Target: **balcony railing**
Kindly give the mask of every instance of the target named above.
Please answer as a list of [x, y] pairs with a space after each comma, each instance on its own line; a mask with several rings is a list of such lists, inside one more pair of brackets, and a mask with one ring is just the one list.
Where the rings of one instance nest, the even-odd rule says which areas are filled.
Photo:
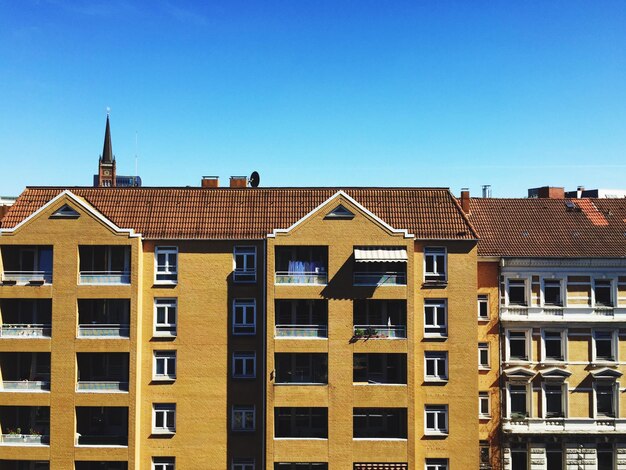
[[2, 278], [3, 283], [11, 283], [22, 284], [35, 283], [52, 284], [52, 271], [4, 271]]
[[44, 337], [50, 337], [51, 333], [51, 324], [2, 324], [0, 327], [0, 337], [21, 338]]
[[128, 392], [128, 382], [112, 381], [78, 381], [77, 384], [77, 391], [82, 392], [101, 392], [105, 393], [118, 392]]
[[387, 339], [406, 339], [406, 326], [374, 325], [354, 325], [354, 336], [358, 338]]
[[377, 273], [373, 272], [354, 272], [354, 285], [359, 286], [370, 286], [393, 285], [406, 285], [407, 279], [406, 273], [402, 272], [381, 272]]
[[35, 392], [50, 391], [50, 381], [38, 381], [22, 380], [20, 381], [1, 381], [2, 387], [0, 391], [11, 392]]
[[327, 338], [327, 325], [276, 325], [275, 332], [275, 337], [298, 338]]
[[504, 432], [513, 433], [544, 433], [548, 434], [561, 433], [622, 433], [626, 432], [626, 418], [600, 418], [596, 419], [588, 418], [505, 418], [502, 420]]
[[128, 437], [120, 435], [84, 435], [77, 433], [76, 441], [76, 445], [81, 446], [81, 445], [90, 446], [128, 446]]
[[109, 337], [129, 337], [129, 324], [79, 324], [78, 335], [80, 337], [96, 338]]
[[80, 284], [130, 284], [130, 271], [80, 271]]
[[590, 306], [568, 306], [564, 307], [554, 306], [501, 306], [501, 319], [507, 321], [526, 321], [530, 319], [538, 319], [544, 321], [562, 321], [566, 319], [574, 321], [611, 321], [617, 316], [626, 315], [626, 308], [622, 307]]
[[5, 445], [31, 446], [38, 445], [49, 445], [49, 435], [33, 434], [24, 434], [10, 433], [8, 434], [0, 434], [0, 444]]
[[276, 271], [275, 282], [277, 284], [297, 284], [320, 285], [326, 285], [328, 277], [326, 272], [300, 272]]

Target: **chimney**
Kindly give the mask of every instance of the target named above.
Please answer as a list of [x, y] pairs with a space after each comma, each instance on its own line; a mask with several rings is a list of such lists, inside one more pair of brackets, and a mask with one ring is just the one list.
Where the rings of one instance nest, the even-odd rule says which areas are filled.
[[461, 206], [464, 213], [469, 214], [470, 212], [470, 192], [468, 188], [462, 188], [461, 191]]
[[492, 194], [491, 191], [491, 185], [482, 185], [482, 197], [485, 198], [490, 198]]
[[246, 188], [247, 186], [247, 177], [245, 176], [231, 176], [230, 179], [230, 188]]
[[564, 188], [560, 187], [543, 186], [545, 187], [533, 188], [528, 190], [528, 197], [531, 198], [559, 199], [565, 199], [565, 193]]
[[201, 182], [201, 187], [204, 188], [218, 188], [219, 186], [219, 177], [217, 176], [203, 176]]

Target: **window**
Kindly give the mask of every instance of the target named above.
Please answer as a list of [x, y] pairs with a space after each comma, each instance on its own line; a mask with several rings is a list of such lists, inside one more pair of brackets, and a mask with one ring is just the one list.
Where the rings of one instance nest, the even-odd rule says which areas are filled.
[[425, 299], [424, 311], [425, 319], [424, 318], [425, 328], [424, 333], [425, 337], [447, 337], [447, 315], [446, 300], [440, 299]]
[[175, 457], [153, 457], [152, 462], [152, 470], [175, 470]]
[[508, 296], [508, 304], [510, 305], [527, 306], [526, 285], [526, 281], [523, 279], [508, 279], [508, 288], [507, 292]]
[[426, 459], [425, 462], [425, 469], [428, 470], [448, 470], [448, 459]]
[[[597, 450], [597, 470], [612, 470], [621, 467], [620, 463], [622, 455], [618, 454], [619, 459], [616, 467], [614, 457], [612, 446], [610, 444], [605, 447], [600, 444]], [[620, 453], [620, 449], [616, 451]]]
[[563, 459], [563, 452], [561, 448], [555, 449], [557, 448], [547, 448], [546, 451], [546, 457], [547, 469], [556, 469], [558, 470], [563, 469], [564, 460]]
[[563, 305], [561, 285], [561, 280], [557, 279], [544, 279], [544, 305], [553, 306], [559, 306]]
[[488, 295], [478, 295], [478, 320], [489, 320], [489, 299]]
[[511, 470], [528, 470], [528, 455], [526, 449], [516, 449], [511, 451]]
[[616, 417], [616, 383], [612, 382], [606, 383], [594, 383], [595, 401], [595, 417]]
[[491, 469], [491, 457], [490, 446], [488, 441], [480, 441], [479, 447], [480, 469]]
[[596, 306], [606, 306], [608, 307], [613, 306], [612, 297], [612, 285], [611, 280], [599, 279], [594, 279], [593, 292]]
[[353, 439], [407, 439], [407, 408], [353, 408]]
[[176, 421], [175, 417], [176, 413], [176, 404], [153, 404], [153, 417], [152, 432], [155, 434], [173, 434], [176, 430]]
[[490, 401], [488, 392], [479, 392], [479, 418], [490, 418]]
[[508, 349], [508, 360], [515, 361], [530, 361], [530, 356], [529, 352], [530, 346], [530, 330], [515, 331], [507, 330], [508, 343], [507, 341]]
[[565, 417], [565, 405], [564, 401], [566, 394], [564, 391], [565, 384], [554, 384], [544, 383], [543, 388], [545, 404], [544, 417], [549, 418], [558, 418]]
[[238, 299], [233, 302], [233, 334], [238, 335], [252, 335], [256, 333], [255, 315], [256, 305], [254, 298], [245, 300]]
[[233, 406], [232, 411], [232, 422], [231, 427], [232, 431], [255, 431], [255, 410], [254, 406]]
[[448, 434], [448, 405], [425, 405], [425, 434]]
[[232, 378], [256, 378], [256, 353], [254, 352], [233, 352], [232, 373]]
[[592, 362], [600, 362], [604, 361], [609, 362], [617, 362], [617, 338], [616, 331], [611, 331], [593, 330], [593, 353]]
[[542, 330], [543, 346], [543, 361], [556, 361], [561, 362], [565, 360], [566, 338], [564, 331], [558, 331]]
[[177, 261], [178, 249], [175, 247], [155, 247], [155, 284], [173, 284], [177, 283]]
[[448, 380], [448, 352], [440, 352], [428, 351], [423, 354], [425, 354], [425, 381], [444, 381]]
[[527, 384], [508, 384], [509, 400], [509, 417], [515, 419], [525, 418], [528, 417], [528, 404], [527, 400], [529, 396], [527, 392], [528, 386]]
[[154, 351], [153, 376], [153, 380], [174, 380], [176, 377], [176, 351]]
[[234, 249], [234, 263], [233, 282], [256, 282], [256, 247], [252, 246], [236, 246]]
[[478, 359], [479, 369], [490, 369], [489, 350], [489, 343], [478, 343]]
[[255, 463], [254, 459], [248, 458], [235, 458], [232, 462], [232, 470], [255, 470]]
[[447, 278], [446, 269], [446, 249], [437, 247], [424, 247], [424, 263], [425, 269], [424, 278], [425, 282], [445, 282]]
[[274, 414], [275, 438], [297, 438], [328, 439], [328, 409], [320, 407], [274, 407]]
[[154, 298], [155, 316], [154, 336], [176, 336], [177, 332], [177, 299]]

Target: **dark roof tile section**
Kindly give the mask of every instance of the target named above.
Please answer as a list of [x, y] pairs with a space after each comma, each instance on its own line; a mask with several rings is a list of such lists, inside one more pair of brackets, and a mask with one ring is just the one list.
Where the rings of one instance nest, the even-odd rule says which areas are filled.
[[626, 199], [546, 199], [540, 198], [518, 199], [472, 198], [470, 202], [470, 220], [480, 235], [477, 252], [482, 256], [569, 258], [603, 258], [626, 257]]
[[[255, 188], [239, 189], [221, 188], [217, 189], [189, 188], [77, 188], [26, 188], [2, 222], [4, 228], [15, 226], [65, 189], [83, 198], [119, 227], [133, 229], [148, 239], [256, 239], [263, 238], [275, 229], [286, 229], [343, 188]], [[370, 211], [396, 229], [405, 229], [420, 239], [449, 239], [472, 240], [478, 237], [451, 192], [444, 188], [345, 188], [343, 190]]]

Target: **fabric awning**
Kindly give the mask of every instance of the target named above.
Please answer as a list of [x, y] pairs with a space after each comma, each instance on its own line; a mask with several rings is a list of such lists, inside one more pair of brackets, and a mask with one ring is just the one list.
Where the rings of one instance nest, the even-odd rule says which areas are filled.
[[398, 247], [362, 247], [354, 249], [355, 262], [408, 262], [408, 257], [406, 248]]

